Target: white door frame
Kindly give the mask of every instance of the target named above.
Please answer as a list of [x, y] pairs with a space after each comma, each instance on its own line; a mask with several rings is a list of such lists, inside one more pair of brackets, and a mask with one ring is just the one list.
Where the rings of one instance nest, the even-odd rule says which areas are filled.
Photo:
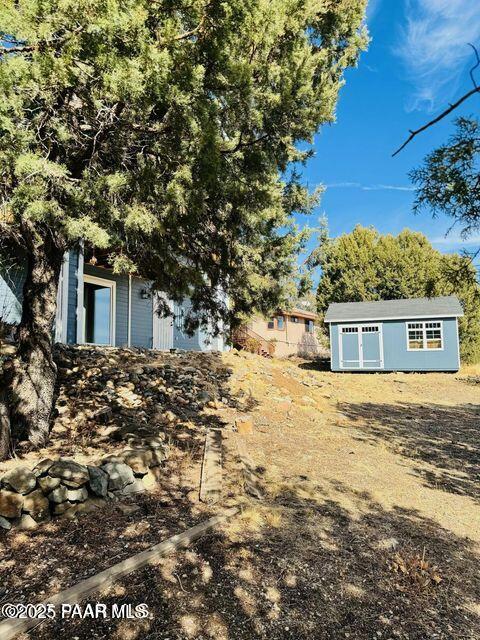
[[[95, 276], [84, 274], [83, 279], [83, 284], [88, 283], [100, 285], [111, 289], [110, 310], [110, 339], [109, 346], [115, 346], [115, 327], [116, 305], [116, 283], [115, 281], [102, 278]], [[82, 306], [82, 326], [81, 343], [86, 344], [85, 333], [85, 313], [83, 303]], [[83, 285], [82, 287], [82, 293], [83, 291]]]
[[55, 341], [67, 344], [68, 312], [69, 280], [69, 261], [70, 255], [68, 251], [64, 255], [63, 261], [59, 278], [57, 294], [57, 303], [55, 327]]
[[[339, 368], [353, 370], [380, 370], [384, 369], [383, 327], [383, 323], [367, 322], [369, 323], [342, 324], [338, 326], [338, 341], [339, 363]], [[376, 367], [364, 367], [364, 362], [377, 362], [373, 361], [364, 360], [363, 355], [362, 328], [370, 326], [378, 326], [380, 361], [380, 366]], [[358, 367], [356, 366], [343, 366], [342, 328], [347, 327], [357, 328], [358, 351], [359, 355]]]

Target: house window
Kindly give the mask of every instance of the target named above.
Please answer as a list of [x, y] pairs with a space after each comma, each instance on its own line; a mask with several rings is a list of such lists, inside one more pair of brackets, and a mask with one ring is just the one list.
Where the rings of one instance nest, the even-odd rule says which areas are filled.
[[282, 330], [284, 330], [284, 317], [282, 316], [277, 316], [277, 329], [281, 331]]
[[312, 320], [306, 319], [305, 322], [305, 332], [308, 333], [313, 333], [314, 329], [314, 321]]
[[293, 323], [297, 323], [299, 322], [299, 318], [296, 316], [292, 316], [291, 315], [290, 320]]
[[268, 321], [267, 327], [269, 330], [273, 330], [275, 327], [275, 320], [274, 318], [270, 318]]
[[443, 350], [443, 343], [442, 322], [437, 321], [435, 322], [417, 322], [407, 323], [408, 350]]

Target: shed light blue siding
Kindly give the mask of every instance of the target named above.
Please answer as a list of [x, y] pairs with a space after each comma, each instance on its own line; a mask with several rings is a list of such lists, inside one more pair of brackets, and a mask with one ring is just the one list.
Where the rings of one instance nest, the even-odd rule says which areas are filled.
[[[403, 318], [399, 320], [382, 320], [378, 322], [372, 321], [362, 323], [380, 325], [382, 329], [384, 361], [382, 371], [457, 371], [459, 367], [457, 318], [439, 318], [428, 318], [427, 322], [436, 322], [441, 321], [443, 325], [443, 350], [415, 350], [409, 351], [407, 347], [407, 323], [424, 321], [417, 318]], [[344, 371], [353, 369], [340, 368], [339, 342], [339, 326], [346, 326], [354, 327], [361, 323], [356, 322], [330, 322], [331, 366], [332, 371]], [[347, 334], [348, 357], [358, 356], [358, 347], [353, 344], [357, 334]], [[368, 333], [363, 336], [365, 353], [365, 341], [371, 341], [371, 337]], [[342, 359], [346, 359], [345, 348]], [[350, 341], [353, 345], [350, 350]]]

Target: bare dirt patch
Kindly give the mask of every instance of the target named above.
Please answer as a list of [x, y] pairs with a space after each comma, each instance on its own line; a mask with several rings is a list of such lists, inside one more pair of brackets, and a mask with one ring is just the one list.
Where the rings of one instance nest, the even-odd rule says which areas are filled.
[[[414, 640], [476, 640], [480, 635], [480, 581], [479, 577], [480, 511], [476, 478], [480, 444], [478, 433], [479, 398], [477, 384], [463, 376], [435, 374], [339, 375], [314, 369], [310, 363], [261, 359], [255, 356], [231, 353], [223, 357], [223, 364], [231, 368], [230, 403], [215, 406], [203, 419], [231, 424], [241, 415], [248, 415], [254, 423], [253, 433], [243, 436], [266, 497], [261, 501], [241, 497], [242, 516], [184, 551], [135, 574], [98, 600], [109, 603], [147, 603], [151, 614], [146, 620], [59, 621], [40, 625], [29, 637], [45, 640], [62, 636], [81, 638], [231, 640], [243, 639], [370, 640], [374, 638]], [[224, 451], [226, 500], [237, 499], [243, 476], [233, 437], [228, 431]], [[187, 524], [203, 515], [185, 501], [171, 514]], [[167, 522], [165, 509], [149, 521], [161, 532], [179, 523]], [[150, 514], [143, 511], [134, 526], [142, 527]], [[132, 524], [124, 522], [121, 531]]]

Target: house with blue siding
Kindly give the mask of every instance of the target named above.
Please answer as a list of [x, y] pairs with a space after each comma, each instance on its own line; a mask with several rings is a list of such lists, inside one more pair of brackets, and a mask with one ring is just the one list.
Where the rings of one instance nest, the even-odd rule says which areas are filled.
[[[58, 288], [56, 321], [54, 329], [56, 341], [71, 344], [93, 344], [123, 347], [137, 347], [164, 350], [175, 349], [205, 351], [223, 351], [226, 347], [223, 335], [212, 337], [208, 328], [196, 330], [192, 336], [184, 332], [184, 320], [189, 310], [189, 301], [176, 302], [164, 298], [172, 312], [171, 316], [164, 318], [155, 313], [160, 295], [152, 293], [149, 282], [133, 275], [118, 275], [106, 266], [99, 266], [95, 260], [85, 261], [82, 251], [69, 251], [64, 258]], [[0, 271], [0, 320], [8, 324], [17, 325], [21, 316], [23, 283], [26, 275], [19, 259]]]
[[331, 303], [327, 311], [324, 320], [329, 326], [332, 371], [419, 371], [458, 371], [460, 364], [458, 320], [464, 314], [461, 305], [455, 295], [441, 297], [376, 301], [370, 302]]

